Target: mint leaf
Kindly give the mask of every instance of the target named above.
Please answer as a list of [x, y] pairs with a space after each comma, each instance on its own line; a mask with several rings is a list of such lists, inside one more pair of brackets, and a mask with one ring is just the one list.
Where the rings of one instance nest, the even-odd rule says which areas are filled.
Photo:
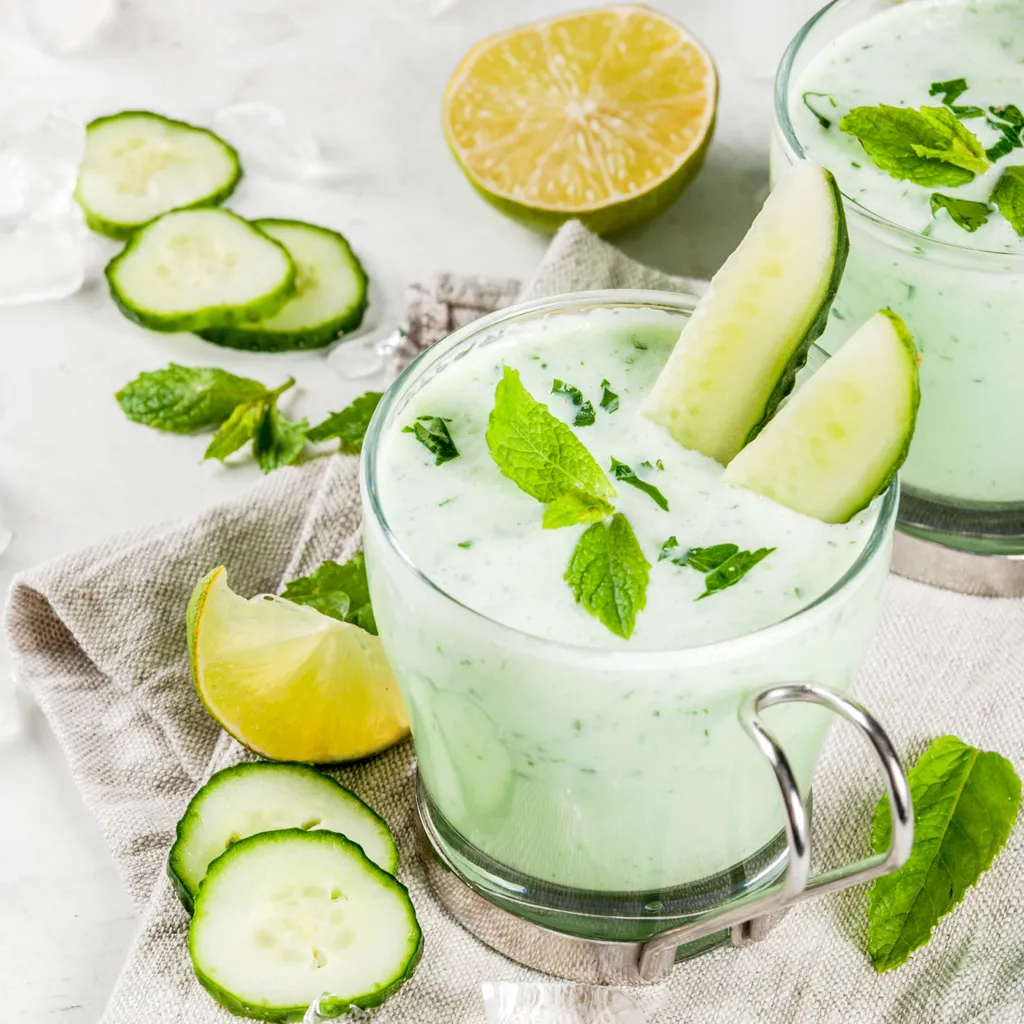
[[276, 469], [293, 463], [304, 449], [308, 430], [308, 422], [305, 418], [297, 422], [289, 420], [278, 411], [275, 400], [267, 404], [263, 419], [253, 438], [253, 454], [265, 474]]
[[573, 490], [562, 495], [546, 505], [542, 522], [543, 528], [548, 529], [558, 528], [601, 520], [614, 513], [614, 506], [604, 499]]
[[[672, 535], [662, 544], [657, 561], [660, 562], [670, 558], [676, 564], [685, 564], [685, 560], [687, 552], [679, 543], [676, 537]], [[680, 557], [684, 561], [677, 561]]]
[[204, 455], [204, 460], [215, 458], [222, 461], [253, 439], [263, 421], [266, 411], [266, 400], [261, 398], [237, 406], [228, 419], [221, 427], [211, 440]]
[[968, 89], [967, 80], [963, 77], [941, 82], [932, 83], [929, 90], [929, 96], [941, 96], [941, 102], [947, 106], [952, 104]]
[[206, 367], [186, 367], [171, 363], [166, 369], [144, 372], [119, 391], [115, 397], [126, 416], [133, 421], [166, 431], [188, 433], [219, 425], [229, 418], [237, 406], [264, 396], [268, 390], [258, 381], [236, 376], [218, 368]]
[[582, 392], [577, 388], [558, 379], [554, 379], [551, 394], [560, 393], [568, 395], [578, 409], [573, 422], [576, 427], [593, 425], [596, 419], [595, 411], [591, 402], [584, 399]]
[[817, 120], [821, 127], [826, 130], [830, 129], [832, 124], [832, 120], [821, 113], [809, 101], [808, 97], [814, 97], [828, 100], [832, 108], [836, 107], [836, 101], [828, 94], [810, 91], [807, 91], [802, 94], [802, 101], [807, 108]]
[[926, 186], [959, 186], [971, 181], [975, 174], [987, 169], [989, 162], [978, 139], [945, 108], [924, 107], [919, 110], [882, 105], [875, 107], [856, 107], [843, 117], [839, 129], [857, 138], [875, 164], [894, 177]]
[[435, 465], [440, 465], [458, 458], [460, 454], [450, 435], [445, 418], [428, 415], [418, 416], [414, 424], [403, 428], [406, 432], [411, 432], [435, 457]]
[[667, 500], [659, 489], [653, 485], [640, 479], [629, 466], [612, 457], [610, 469], [615, 479], [626, 483], [646, 493], [665, 511], [669, 511], [669, 505]]
[[[738, 551], [705, 575], [705, 591], [695, 600], [701, 600], [737, 583], [752, 569], [776, 549], [772, 548], [762, 548], [755, 551]], [[716, 550], [712, 548], [696, 550], [704, 552]]]
[[991, 106], [988, 108], [991, 114], [1017, 128], [1024, 128], [1024, 114], [1015, 104], [1010, 104], [1003, 106]]
[[[713, 572], [721, 567], [732, 558], [738, 554], [740, 550], [737, 544], [725, 543], [712, 546], [692, 548], [687, 551], [683, 560], [676, 564], [691, 566], [696, 571], [707, 574]], [[749, 556], [750, 552], [742, 553]]]
[[991, 196], [991, 201], [1010, 224], [1018, 235], [1024, 237], [1024, 166], [1014, 166], [1006, 169], [998, 180]]
[[612, 632], [627, 639], [632, 635], [637, 614], [645, 608], [650, 566], [641, 549], [630, 524], [624, 515], [616, 513], [608, 524], [596, 522], [583, 532], [574, 550], [564, 577], [572, 590], [577, 602], [598, 619]]
[[610, 390], [609, 382], [606, 379], [601, 381], [602, 391], [602, 397], [600, 403], [600, 407], [610, 414], [618, 410], [619, 406], [619, 396]]
[[985, 151], [988, 159], [994, 162], [1010, 153], [1016, 148], [1021, 148], [1020, 129], [1008, 123], [1004, 123], [986, 119], [986, 123], [991, 127], [1002, 132], [1000, 139]]
[[526, 493], [547, 505], [563, 499], [545, 518], [545, 526], [570, 525], [568, 519], [571, 508], [590, 509], [599, 503], [610, 512], [608, 500], [615, 495], [614, 488], [593, 457], [568, 426], [549, 412], [546, 406], [535, 400], [523, 386], [518, 371], [505, 366], [503, 377], [496, 387], [495, 404], [489, 416], [486, 438], [488, 448], [501, 473]]
[[308, 431], [307, 437], [310, 442], [317, 443], [337, 438], [340, 442], [340, 451], [345, 454], [359, 454], [362, 448], [363, 441], [372, 416], [382, 397], [381, 392], [366, 392], [339, 412], [331, 413], [325, 420]]
[[969, 232], [973, 232], [986, 223], [991, 207], [986, 203], [951, 197], [936, 192], [931, 195], [930, 203], [932, 215], [936, 216], [940, 209], [946, 209], [954, 223]]
[[[976, 884], [1005, 843], [1015, 822], [1021, 799], [1021, 783], [1009, 761], [996, 753], [979, 750], [952, 736], [944, 736], [933, 741], [908, 774], [914, 812], [914, 843], [908, 862], [896, 872], [873, 881], [869, 893], [869, 956], [879, 974], [902, 965], [912, 953], [930, 940], [934, 928], [963, 898], [967, 890]], [[875, 853], [887, 849], [892, 832], [887, 797], [875, 809], [872, 840]]]
[[311, 574], [292, 581], [286, 585], [282, 597], [294, 603], [311, 606], [322, 613], [338, 620], [356, 625], [374, 635], [378, 632], [373, 613], [366, 573], [364, 555], [360, 552], [343, 565], [330, 560], [324, 562]]

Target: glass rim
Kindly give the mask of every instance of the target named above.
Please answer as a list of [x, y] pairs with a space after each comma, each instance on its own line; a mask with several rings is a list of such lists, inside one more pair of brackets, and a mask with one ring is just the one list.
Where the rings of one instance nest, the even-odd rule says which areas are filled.
[[[602, 669], [649, 670], [732, 660], [783, 637], [828, 605], [835, 603], [871, 567], [895, 525], [899, 491], [898, 476], [885, 490], [870, 537], [844, 574], [815, 600], [786, 617], [751, 632], [713, 642], [677, 648], [629, 650], [590, 647], [547, 638], [514, 627], [474, 609], [446, 591], [414, 562], [392, 531], [379, 498], [377, 465], [382, 431], [393, 409], [422, 374], [453, 350], [480, 335], [510, 323], [547, 315], [580, 312], [602, 308], [639, 308], [658, 309], [691, 315], [698, 298], [688, 293], [632, 289], [607, 289], [574, 292], [522, 302], [486, 315], [458, 329], [419, 354], [389, 387], [374, 413], [363, 443], [359, 473], [365, 518], [372, 517], [390, 552], [412, 576], [440, 599], [461, 609], [487, 631], [497, 631], [509, 645], [524, 644], [545, 652], [544, 658], [581, 665], [594, 661]], [[829, 355], [814, 344], [810, 353], [825, 360]]]
[[[774, 120], [789, 157], [798, 160], [808, 159], [793, 126], [789, 109], [789, 96], [794, 67], [804, 45], [813, 30], [834, 14], [865, 0], [831, 0], [803, 24], [786, 48], [775, 75], [773, 94], [773, 108]], [[912, 246], [932, 248], [954, 263], [957, 259], [996, 258], [1002, 262], [1019, 263], [1024, 269], [1024, 254], [983, 248], [926, 236], [872, 211], [840, 189], [847, 218], [855, 216], [884, 231], [893, 233]], [[893, 0], [892, 7], [898, 6], [901, 0]]]

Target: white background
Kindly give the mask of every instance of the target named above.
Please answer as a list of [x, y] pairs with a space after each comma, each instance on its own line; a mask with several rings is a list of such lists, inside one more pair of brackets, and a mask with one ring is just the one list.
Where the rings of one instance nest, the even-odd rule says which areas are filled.
[[[283, 184], [252, 174], [230, 203], [244, 215], [306, 218], [344, 231], [373, 279], [370, 323], [396, 322], [406, 282], [436, 270], [528, 276], [544, 251], [545, 239], [499, 215], [472, 192], [448, 153], [439, 124], [439, 99], [447, 78], [467, 48], [485, 34], [578, 5], [547, 0], [464, 0], [433, 21], [416, 16], [416, 0], [122, 0], [120, 20], [94, 48], [69, 58], [46, 57], [28, 44], [12, 0], [0, 0], [0, 104], [60, 105], [84, 119], [126, 108], [146, 108], [202, 124], [232, 101], [272, 102], [316, 136], [345, 169], [340, 181], [325, 187]], [[223, 351], [192, 336], [150, 334], [122, 318], [107, 297], [99, 270], [116, 246], [95, 238], [86, 288], [67, 301], [0, 310], [0, 520], [14, 531], [14, 542], [0, 558], [0, 584], [5, 592], [15, 572], [116, 533], [195, 513], [248, 487], [259, 473], [246, 459], [236, 465], [200, 464], [204, 440], [162, 434], [127, 422], [111, 396], [138, 372], [174, 362], [222, 366], [274, 385], [294, 373], [299, 385], [287, 409], [315, 421], [367, 388], [333, 373], [322, 354], [271, 356]], [[0, 1021], [92, 1024], [99, 1019], [138, 922], [96, 826], [81, 802], [47, 723], [26, 698], [5, 693], [10, 672], [6, 651], [0, 651]], [[718, 127], [704, 171], [682, 199], [658, 221], [616, 240], [629, 254], [674, 273], [708, 277], [738, 243], [765, 192], [773, 74], [787, 41], [817, 6], [816, 0], [658, 0], [658, 6], [687, 25], [711, 49], [722, 77]]]

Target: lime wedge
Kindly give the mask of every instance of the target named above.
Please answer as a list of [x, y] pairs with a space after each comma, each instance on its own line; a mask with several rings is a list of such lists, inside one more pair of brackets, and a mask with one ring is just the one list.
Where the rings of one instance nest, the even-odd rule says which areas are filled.
[[224, 729], [245, 746], [268, 759], [320, 763], [361, 759], [391, 746], [406, 735], [409, 725], [379, 638], [354, 625], [335, 620], [307, 606], [264, 595], [247, 600], [230, 591], [223, 566], [198, 583], [188, 606], [188, 642], [194, 682], [205, 707]]
[[905, 459], [913, 435], [919, 401], [918, 353], [913, 339], [900, 317], [885, 309], [867, 321], [841, 349], [794, 394], [767, 427], [731, 461], [723, 477], [727, 482], [753, 490], [797, 511], [830, 523], [845, 523], [888, 486]]
[[822, 334], [847, 259], [848, 235], [838, 186], [829, 171], [806, 162], [795, 165], [771, 194], [740, 245], [714, 277], [683, 331], [643, 407], [644, 415], [667, 428], [677, 441], [726, 465], [766, 424], [790, 389], [813, 341]]

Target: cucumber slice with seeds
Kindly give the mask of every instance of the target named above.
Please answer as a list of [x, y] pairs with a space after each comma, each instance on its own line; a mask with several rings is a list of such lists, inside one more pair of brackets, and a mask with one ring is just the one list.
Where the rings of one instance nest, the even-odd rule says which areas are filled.
[[918, 354], [912, 337], [900, 317], [885, 309], [873, 317], [793, 395], [767, 427], [729, 465], [723, 477], [727, 482], [753, 490], [797, 511], [830, 523], [846, 522], [889, 486], [906, 457], [913, 434], [919, 401]]
[[792, 168], [768, 198], [743, 241], [714, 277], [691, 317], [643, 406], [644, 415], [667, 428], [679, 443], [726, 464], [763, 428], [791, 388], [813, 342], [821, 335], [845, 265], [848, 249], [848, 236], [840, 193], [830, 172], [805, 161]]
[[288, 829], [258, 834], [238, 842], [212, 864], [197, 897], [189, 934], [189, 951], [197, 979], [219, 1003], [237, 1015], [270, 1021], [301, 1021], [308, 1007], [326, 991], [339, 1003], [365, 1008], [377, 1007], [397, 991], [412, 974], [422, 952], [422, 935], [407, 888], [368, 859], [359, 845], [334, 832]]
[[284, 247], [236, 214], [215, 207], [166, 213], [137, 231], [120, 254], [107, 265], [106, 274], [112, 296], [124, 315], [145, 327], [159, 331], [199, 331], [212, 327], [255, 322], [280, 310], [294, 289], [295, 266]]
[[251, 223], [286, 247], [297, 268], [295, 293], [279, 312], [254, 324], [210, 329], [200, 332], [205, 339], [224, 346], [259, 351], [281, 351], [318, 348], [329, 344], [342, 334], [353, 331], [361, 324], [366, 309], [368, 280], [364, 270], [344, 236], [332, 230], [300, 221], [275, 219], [260, 219]]
[[359, 798], [330, 777], [305, 764], [250, 762], [233, 766], [214, 774], [192, 799], [177, 827], [177, 837], [168, 858], [168, 873], [186, 909], [190, 910], [210, 863], [243, 838], [266, 831], [295, 827], [306, 830], [324, 829], [343, 834], [361, 847], [370, 859], [388, 873], [394, 873], [398, 863], [398, 850], [387, 824]]
[[87, 126], [86, 145], [75, 194], [91, 229], [114, 238], [125, 238], [142, 225], [169, 210], [218, 204], [232, 194], [242, 175], [237, 153], [230, 145], [210, 131], [145, 111], [127, 111], [96, 119]]

